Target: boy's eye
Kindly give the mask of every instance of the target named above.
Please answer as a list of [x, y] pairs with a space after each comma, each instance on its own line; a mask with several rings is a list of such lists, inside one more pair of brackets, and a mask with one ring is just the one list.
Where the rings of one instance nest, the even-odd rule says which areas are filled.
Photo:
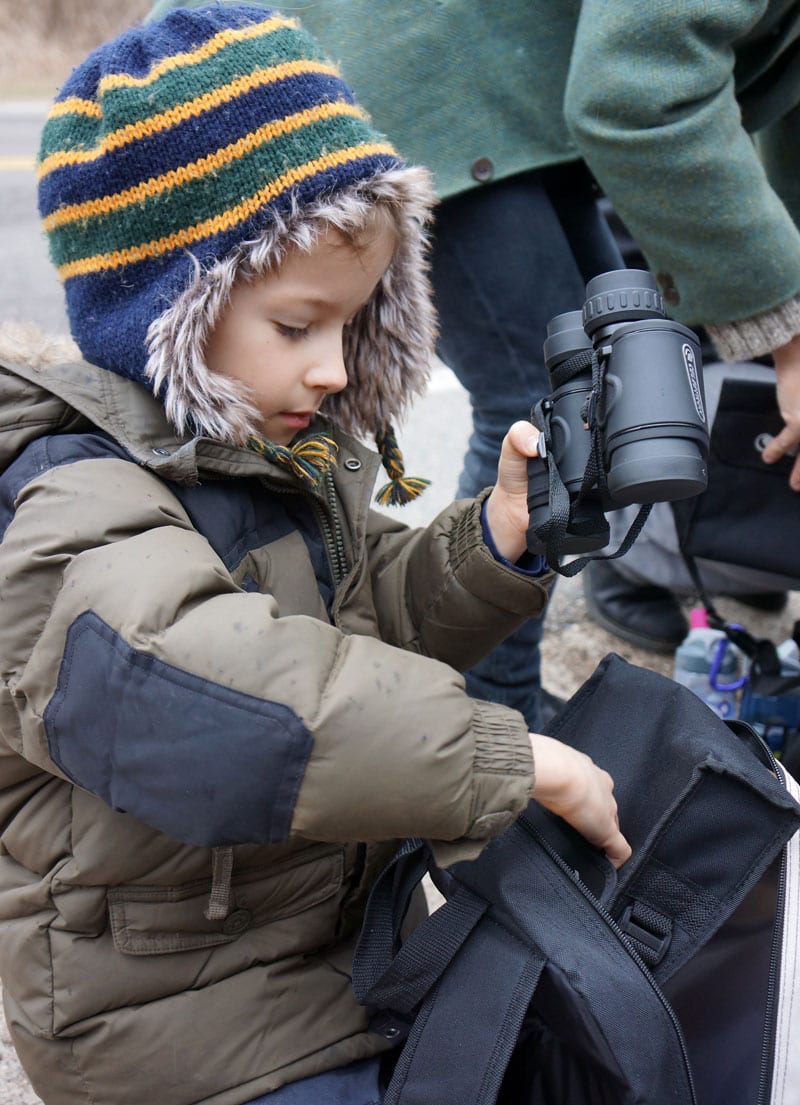
[[275, 327], [280, 335], [291, 340], [300, 340], [308, 336], [309, 330], [308, 326], [297, 327], [275, 321]]

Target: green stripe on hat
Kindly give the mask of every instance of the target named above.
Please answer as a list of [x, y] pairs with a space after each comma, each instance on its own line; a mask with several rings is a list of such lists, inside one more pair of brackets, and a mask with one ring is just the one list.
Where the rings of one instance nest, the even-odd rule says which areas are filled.
[[[236, 153], [225, 162], [221, 156], [208, 158], [146, 182], [137, 190], [132, 190], [135, 200], [118, 208], [96, 214], [87, 213], [87, 209], [98, 204], [113, 204], [117, 198], [111, 197], [79, 206], [73, 219], [60, 226], [49, 227], [52, 258], [57, 267], [86, 257], [123, 250], [173, 234], [209, 218], [222, 217], [245, 197], [255, 195], [264, 184], [317, 158], [321, 150], [334, 151], [355, 147], [374, 140], [374, 133], [361, 118], [344, 114], [300, 125], [289, 133], [268, 139], [248, 151]], [[321, 110], [339, 112], [360, 110], [345, 104], [322, 105]], [[57, 211], [45, 225], [69, 215], [68, 211]], [[258, 137], [246, 135], [235, 147]], [[74, 232], [79, 221], [81, 233]]]

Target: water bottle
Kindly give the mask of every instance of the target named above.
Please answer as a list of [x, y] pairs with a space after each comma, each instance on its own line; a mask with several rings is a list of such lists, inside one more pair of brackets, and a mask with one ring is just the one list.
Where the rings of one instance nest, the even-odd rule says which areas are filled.
[[[788, 690], [779, 695], [766, 695], [754, 690], [749, 684], [743, 692], [740, 711], [741, 720], [747, 721], [766, 742], [776, 756], [780, 756], [785, 749], [787, 737], [800, 731], [800, 687]], [[794, 638], [789, 638], [777, 646], [778, 657], [781, 663], [780, 675], [785, 678], [800, 677], [800, 649]]]
[[723, 719], [736, 718], [738, 690], [743, 681], [740, 677], [740, 656], [738, 650], [731, 644], [723, 631], [710, 628], [705, 608], [699, 607], [690, 612], [690, 631], [675, 651], [673, 679], [692, 691]]

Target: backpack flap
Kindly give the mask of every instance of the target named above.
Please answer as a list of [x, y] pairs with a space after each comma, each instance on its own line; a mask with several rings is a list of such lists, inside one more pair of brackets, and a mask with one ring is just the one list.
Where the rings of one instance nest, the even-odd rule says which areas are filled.
[[622, 829], [634, 849], [632, 859], [619, 871], [619, 883], [609, 904], [613, 915], [660, 982], [670, 977], [733, 913], [757, 883], [800, 824], [800, 808], [767, 764], [754, 754], [752, 746], [734, 732], [690, 691], [655, 673], [631, 665], [611, 653], [555, 720], [551, 734], [588, 754], [613, 775]]

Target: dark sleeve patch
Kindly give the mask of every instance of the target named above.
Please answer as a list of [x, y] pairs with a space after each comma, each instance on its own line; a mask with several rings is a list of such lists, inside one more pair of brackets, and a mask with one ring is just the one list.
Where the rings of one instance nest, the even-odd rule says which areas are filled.
[[74, 782], [98, 795], [114, 809], [128, 813], [183, 842], [208, 847], [240, 843], [273, 843], [287, 839], [299, 788], [314, 740], [302, 720], [287, 706], [223, 687], [132, 648], [94, 612], [86, 612], [70, 627], [56, 691], [43, 716], [52, 759]]

